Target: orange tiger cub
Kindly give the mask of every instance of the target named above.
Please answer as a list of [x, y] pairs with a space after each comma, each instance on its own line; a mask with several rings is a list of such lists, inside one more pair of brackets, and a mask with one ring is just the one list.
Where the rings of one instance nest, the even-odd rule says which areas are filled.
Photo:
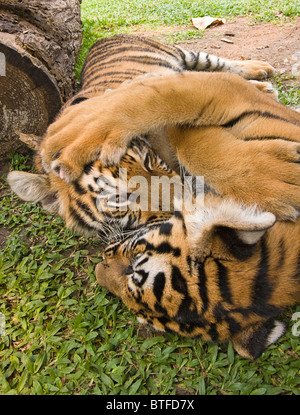
[[285, 332], [287, 324], [276, 319], [285, 308], [300, 303], [300, 271], [299, 266], [300, 244], [300, 219], [296, 222], [277, 222], [273, 214], [240, 205], [229, 199], [223, 198], [206, 189], [203, 201], [191, 209], [185, 207], [180, 211], [175, 210], [162, 213], [144, 212], [144, 217], [134, 231], [115, 237], [113, 230], [116, 225], [111, 224], [109, 246], [105, 249], [104, 260], [96, 266], [96, 276], [99, 283], [121, 299], [137, 316], [140, 322], [149, 324], [158, 330], [174, 332], [186, 337], [199, 337], [205, 341], [222, 342], [232, 341], [237, 352], [244, 357], [255, 359]]
[[[132, 138], [145, 135], [156, 152], [177, 172], [180, 164], [194, 175], [204, 175], [207, 182], [219, 193], [235, 199], [239, 203], [251, 204], [255, 203], [261, 208], [272, 212], [280, 219], [296, 219], [300, 206], [300, 166], [296, 164], [299, 159], [300, 125], [300, 114], [285, 107], [240, 76], [261, 78], [272, 73], [272, 68], [266, 63], [254, 61], [231, 62], [202, 53], [187, 51], [148, 39], [131, 36], [115, 36], [95, 44], [88, 55], [82, 74], [83, 88], [67, 105], [56, 120], [48, 129], [38, 151], [37, 164], [38, 171], [55, 175], [67, 183], [76, 182], [90, 161], [100, 160], [107, 165], [118, 164]], [[153, 72], [158, 76], [146, 76]], [[106, 88], [114, 90], [105, 93]]]

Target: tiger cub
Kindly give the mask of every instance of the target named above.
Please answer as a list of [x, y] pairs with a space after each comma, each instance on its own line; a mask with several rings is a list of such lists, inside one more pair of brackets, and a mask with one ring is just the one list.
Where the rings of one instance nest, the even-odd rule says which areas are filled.
[[[273, 69], [266, 63], [255, 61], [232, 62], [203, 53], [182, 50], [179, 46], [164, 45], [154, 40], [132, 35], [119, 35], [97, 42], [89, 52], [82, 73], [82, 90], [68, 102], [55, 122], [50, 126], [37, 152], [36, 165], [38, 171], [46, 175], [52, 203], [47, 200], [47, 207], [57, 211], [59, 206], [62, 212], [67, 201], [57, 201], [61, 192], [68, 193], [70, 184], [75, 186], [87, 165], [92, 161], [99, 159], [107, 165], [118, 164], [132, 138], [142, 135], [146, 136], [152, 147], [167, 164], [177, 173], [181, 165], [193, 175], [204, 175], [207, 183], [218, 193], [235, 199], [238, 203], [253, 204], [273, 213], [280, 219], [296, 219], [300, 206], [299, 168], [296, 164], [299, 158], [300, 114], [285, 107], [271, 98], [269, 93], [263, 93], [254, 85], [242, 78], [262, 78], [272, 73]], [[22, 178], [19, 176], [19, 185], [14, 186], [17, 190], [22, 189]], [[38, 191], [38, 200], [44, 200], [43, 195]], [[268, 91], [268, 86], [263, 85], [262, 89]], [[51, 177], [56, 175], [60, 181]]]
[[[119, 232], [117, 224], [112, 222], [106, 229], [107, 238], [105, 242], [109, 244], [104, 253], [104, 260], [96, 266], [96, 276], [99, 284], [121, 298], [126, 305], [135, 313], [141, 323], [149, 324], [159, 331], [174, 332], [186, 337], [199, 337], [205, 341], [222, 342], [232, 341], [235, 350], [245, 358], [255, 359], [285, 332], [287, 324], [275, 319], [285, 308], [300, 303], [300, 272], [299, 265], [300, 243], [300, 222], [277, 222], [273, 214], [242, 206], [232, 200], [221, 197], [205, 188], [204, 201], [190, 209], [188, 204], [183, 209], [157, 213], [145, 212], [135, 229], [129, 233]], [[130, 148], [131, 167], [136, 163], [145, 167], [154, 175], [161, 174], [161, 169], [157, 170], [157, 166], [165, 165], [146, 143], [140, 143]], [[114, 198], [113, 208], [121, 209], [125, 201], [121, 198], [116, 200], [114, 192], [107, 190], [105, 199]], [[168, 169], [168, 179], [179, 177], [175, 173]], [[156, 157], [156, 162], [147, 163], [147, 153], [152, 160]], [[141, 211], [131, 205], [139, 213], [134, 217], [141, 216]], [[141, 145], [144, 155], [141, 160]], [[111, 180], [113, 175], [107, 171]]]
[[[146, 76], [167, 76], [182, 73], [186, 71], [214, 72], [218, 76], [222, 73], [230, 73], [239, 75], [246, 79], [257, 80], [262, 80], [273, 74], [274, 68], [266, 62], [250, 60], [238, 61], [228, 60], [202, 52], [189, 51], [177, 46], [166, 45], [153, 39], [134, 35], [117, 35], [97, 41], [92, 47], [86, 58], [81, 75], [81, 89], [73, 98], [68, 101], [59, 115], [58, 120], [66, 120], [68, 125], [73, 126], [73, 122], [64, 117], [75, 109], [81, 109], [86, 100], [92, 107], [89, 111], [92, 115], [97, 108], [98, 116], [105, 110], [108, 97], [104, 98], [104, 94], [111, 90], [116, 90], [134, 80], [142, 79]], [[48, 130], [40, 147], [36, 161], [36, 166], [39, 171], [51, 171], [69, 181], [83, 171], [68, 171], [56, 163], [63, 160], [63, 149], [80, 136], [82, 140], [91, 133], [85, 121], [79, 129], [75, 128], [72, 132], [65, 131], [57, 137], [56, 133], [61, 132], [60, 124], [55, 122]], [[270, 95], [274, 95], [274, 90], [269, 83], [252, 81], [260, 89]], [[161, 145], [161, 138], [158, 145], [163, 159], [170, 152], [170, 148]], [[91, 161], [91, 152], [85, 157], [85, 151], [81, 151], [81, 163]], [[214, 78], [203, 78], [203, 84], [213, 87]], [[105, 140], [99, 128], [97, 136], [98, 141]], [[93, 110], [93, 105], [96, 101], [89, 101], [98, 97], [99, 101]], [[112, 120], [116, 118], [117, 112], [111, 113]], [[84, 117], [88, 123], [86, 116], [77, 118], [79, 124]], [[152, 144], [153, 146], [157, 137], [153, 137]], [[94, 150], [94, 158], [98, 155]]]
[[149, 74], [158, 74], [163, 75], [182, 72], [186, 70], [212, 72], [225, 72], [236, 73], [248, 80], [263, 80], [274, 73], [274, 68], [266, 62], [245, 60], [235, 61], [222, 58], [203, 52], [198, 52], [186, 50], [178, 46], [163, 43], [151, 38], [135, 35], [120, 34], [107, 38], [98, 40], [90, 49], [81, 72], [81, 91], [69, 101], [67, 105], [74, 105], [94, 96], [98, 96], [110, 89], [116, 89], [127, 81]]

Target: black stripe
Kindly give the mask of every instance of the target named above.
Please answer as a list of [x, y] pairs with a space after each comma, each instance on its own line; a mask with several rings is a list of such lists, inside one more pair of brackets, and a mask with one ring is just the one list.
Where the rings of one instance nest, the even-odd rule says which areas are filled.
[[[148, 56], [147, 57], [141, 56], [125, 56], [120, 59], [120, 57], [116, 58], [113, 58], [106, 62], [103, 68], [111, 67], [111, 66], [115, 67], [115, 64], [119, 65], [123, 62], [127, 62], [140, 63], [145, 65], [154, 66], [159, 66], [171, 69], [177, 72], [181, 72], [181, 69], [176, 68], [169, 62], [165, 60], [160, 58], [156, 58]], [[96, 59], [94, 63], [100, 63], [102, 59]]]
[[88, 186], [88, 190], [92, 193], [97, 193], [97, 190], [93, 188], [93, 187], [90, 183]]
[[181, 50], [174, 46], [163, 44], [165, 43], [158, 42], [148, 37], [142, 38], [140, 38], [143, 45], [145, 44], [152, 48], [157, 54], [157, 50], [162, 53], [170, 56], [173, 58], [177, 59], [178, 61], [183, 60], [181, 53]]
[[75, 199], [73, 203], [75, 202], [75, 205], [76, 203], [78, 209], [80, 210], [86, 215], [93, 221], [97, 222], [97, 218], [94, 215], [90, 209], [88, 205], [81, 201], [77, 199]]
[[102, 72], [102, 68], [96, 67], [96, 69], [89, 71], [87, 74], [84, 82], [85, 82], [84, 88], [88, 88], [94, 81], [99, 79], [102, 78], [106, 78], [110, 79], [113, 77], [124, 78], [124, 80], [131, 79], [139, 75], [144, 74], [145, 74], [145, 71], [141, 71], [133, 70], [129, 71], [127, 70], [122, 72], [118, 71]]
[[272, 114], [268, 112], [263, 112], [254, 110], [252, 111], [246, 111], [242, 113], [236, 117], [225, 123], [221, 125], [222, 127], [226, 128], [230, 128], [245, 118], [250, 116], [255, 115], [265, 118], [283, 120], [281, 121], [289, 122], [289, 121], [281, 117], [274, 114]]
[[179, 62], [183, 60], [178, 52], [180, 52], [177, 49], [173, 51], [171, 50], [167, 50], [162, 48], [163, 44], [158, 44], [153, 47], [147, 48], [144, 43], [139, 45], [135, 44], [135, 45], [131, 44], [121, 43], [116, 46], [115, 44], [113, 47], [103, 48], [96, 50], [92, 53], [87, 55], [87, 60], [89, 67], [94, 64], [95, 58], [101, 58], [100, 60], [104, 61], [108, 58], [118, 55], [120, 60], [122, 60], [122, 58], [126, 52], [132, 53], [133, 52], [138, 52], [138, 54], [143, 55], [149, 56], [149, 54], [154, 54], [162, 56], [164, 60], [168, 60], [169, 58], [163, 55], [169, 55], [173, 60], [174, 58]]
[[291, 137], [274, 136], [256, 136], [252, 137], [245, 137], [241, 139], [244, 141], [254, 141], [271, 140], [282, 140], [289, 141], [293, 141], [295, 140]]
[[148, 277], [149, 273], [143, 270], [135, 270], [134, 276], [136, 274], [137, 274], [142, 277], [140, 281], [136, 278], [135, 279], [133, 275], [133, 277], [134, 283], [139, 287], [140, 287], [144, 284]]
[[139, 261], [140, 262], [135, 262], [134, 265], [135, 268], [137, 268], [142, 265], [146, 263], [147, 261], [148, 263], [149, 257], [146, 256]]
[[299, 279], [300, 273], [300, 252], [298, 255], [297, 266], [297, 270], [296, 277], [299, 277], [296, 279]]
[[226, 267], [220, 262], [216, 259], [215, 258], [215, 263], [217, 266], [218, 285], [221, 293], [222, 299], [228, 303], [232, 304], [232, 295], [229, 283], [228, 274]]
[[179, 268], [173, 265], [171, 275], [171, 280], [172, 288], [183, 296], [178, 311], [174, 317], [175, 321], [180, 324], [180, 331], [190, 333], [197, 327], [202, 327], [205, 323], [201, 317], [198, 313], [197, 309], [193, 303], [188, 291], [188, 286], [186, 281]]
[[70, 104], [70, 106], [75, 105], [79, 103], [88, 99], [87, 97], [81, 96], [83, 97], [78, 97], [73, 100]]
[[97, 198], [91, 195], [90, 196], [90, 201], [92, 205], [92, 206], [97, 207]]
[[182, 294], [186, 297], [188, 294], [187, 284], [178, 267], [172, 265], [171, 280], [172, 288], [178, 292]]
[[206, 283], [207, 279], [204, 267], [204, 263], [199, 263], [198, 266], [197, 273], [198, 271], [198, 276], [199, 284], [198, 282], [199, 288], [199, 294], [202, 301], [202, 315], [208, 308], [208, 304], [209, 304], [207, 288]]
[[157, 42], [149, 38], [145, 38], [131, 35], [127, 37], [123, 35], [116, 37], [114, 42], [107, 42], [108, 38], [101, 46], [89, 51], [88, 59], [92, 58], [96, 55], [102, 55], [102, 56], [106, 54], [110, 56], [113, 54], [117, 54], [121, 53], [125, 51], [134, 51], [148, 53], [159, 53], [167, 55], [178, 60], [183, 60], [181, 56], [180, 49]]
[[[171, 253], [176, 257], [180, 256], [181, 252], [180, 248], [175, 248], [171, 246], [168, 242], [163, 242], [160, 244], [156, 246], [148, 242], [147, 241], [147, 240], [143, 238], [136, 241], [135, 246], [139, 245], [146, 244], [145, 250], [154, 251], [159, 254], [167, 254]], [[148, 231], [147, 228], [146, 231]], [[160, 226], [159, 224], [158, 227]]]
[[165, 316], [168, 316], [168, 312], [167, 311], [160, 303], [156, 302], [154, 306], [155, 311]]
[[[184, 62], [187, 69], [192, 71], [195, 70], [196, 67], [199, 61], [199, 57], [200, 53], [198, 52], [192, 52], [194, 51], [186, 52], [184, 50], [185, 54], [183, 56]], [[191, 62], [187, 63], [186, 59], [192, 55], [193, 57], [193, 62]]]
[[87, 193], [87, 191], [77, 182], [79, 181], [75, 181], [74, 183], [73, 181], [73, 185], [75, 190], [79, 195], [83, 195]]
[[69, 208], [70, 214], [77, 223], [78, 224], [83, 228], [89, 228], [89, 227], [81, 216], [77, 214], [76, 210], [71, 206]]
[[166, 280], [165, 275], [163, 272], [159, 272], [155, 277], [153, 287], [153, 292], [158, 302], [160, 303], [164, 288], [165, 288], [165, 284]]
[[261, 253], [260, 261], [258, 265], [258, 269], [254, 280], [254, 284], [252, 288], [252, 306], [255, 311], [261, 315], [264, 314], [265, 311], [268, 312], [269, 305], [267, 304], [272, 294], [273, 288], [269, 281], [268, 277], [269, 267], [269, 257], [268, 248], [264, 239], [261, 239]]
[[92, 162], [94, 161], [90, 162], [84, 165], [84, 173], [88, 175], [89, 174], [90, 174], [94, 166], [94, 162]]
[[150, 167], [150, 156], [149, 152], [147, 152], [145, 157], [143, 161], [143, 165], [146, 169], [147, 171], [152, 172], [152, 169]]
[[211, 66], [211, 62], [209, 56], [209, 54], [206, 54], [206, 64], [204, 70], [208, 70]]
[[93, 83], [93, 87], [98, 87], [102, 86], [107, 87], [108, 85], [115, 84], [121, 84], [125, 81], [123, 80], [115, 80], [109, 79], [111, 80], [105, 80], [97, 82], [94, 85]]
[[214, 342], [218, 342], [219, 338], [219, 334], [216, 327], [216, 324], [212, 323], [211, 322], [210, 327], [208, 331], [209, 336], [210, 335], [212, 341]]
[[244, 261], [252, 257], [256, 248], [256, 244], [246, 244], [241, 240], [237, 237], [236, 230], [221, 226], [217, 228], [217, 234], [225, 245], [231, 255], [235, 258], [240, 261]]
[[146, 224], [151, 224], [151, 223], [156, 221], [159, 220], [158, 216], [154, 215], [151, 216], [147, 219]]
[[233, 318], [234, 317], [226, 316], [225, 319], [226, 322], [228, 323], [230, 334], [233, 335], [241, 331], [241, 327], [240, 323]]
[[85, 77], [86, 73], [86, 69], [90, 67], [90, 63], [95, 56], [100, 56], [107, 52], [110, 49], [114, 49], [115, 45], [119, 44], [119, 40], [117, 40], [112, 37], [106, 39], [102, 39], [96, 42], [90, 49], [86, 58], [82, 69], [81, 74], [82, 79]]
[[[278, 246], [278, 266], [277, 264], [278, 269], [280, 269], [284, 266], [286, 255], [286, 249], [285, 242], [284, 238], [281, 238], [281, 239]], [[300, 270], [300, 267], [299, 268]]]
[[175, 257], [179, 257], [181, 253], [181, 252], [180, 248], [174, 248], [167, 242], [162, 242], [162, 243], [158, 245], [155, 249], [155, 251], [159, 253], [159, 254], [163, 254], [172, 253]]
[[181, 220], [182, 226], [182, 228], [185, 236], [187, 234], [187, 230], [184, 218], [181, 212], [179, 211], [175, 211], [174, 214], [175, 218]]
[[164, 235], [169, 236], [171, 233], [173, 226], [173, 224], [169, 222], [167, 222], [160, 225], [159, 231], [160, 235]]

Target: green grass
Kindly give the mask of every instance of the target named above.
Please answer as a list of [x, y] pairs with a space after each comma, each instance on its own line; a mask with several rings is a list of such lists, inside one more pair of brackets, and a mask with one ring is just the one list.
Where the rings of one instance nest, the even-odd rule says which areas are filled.
[[[288, 310], [283, 317], [290, 325], [285, 336], [254, 362], [242, 358], [233, 352], [231, 344], [222, 346], [181, 338], [175, 335], [158, 336], [150, 332], [147, 338], [134, 317], [121, 301], [96, 284], [94, 270], [101, 247], [98, 241], [76, 236], [66, 229], [61, 219], [46, 212], [39, 206], [21, 202], [17, 197], [12, 195], [3, 176], [0, 185], [0, 242], [7, 235], [10, 235], [0, 251], [0, 313], [5, 315], [5, 334], [0, 337], [0, 394], [144, 394], [172, 395], [178, 393], [228, 395], [300, 394], [300, 352], [299, 337], [293, 336], [291, 316], [299, 307]], [[298, 2], [236, 1], [152, 1], [110, 2], [98, 1], [83, 1], [83, 21], [85, 38], [82, 56], [86, 53], [87, 46], [99, 37], [122, 31], [134, 31], [138, 28], [157, 27], [164, 25], [187, 26], [191, 16], [210, 14], [223, 17], [251, 13], [256, 20], [276, 20], [274, 11], [281, 10], [289, 17], [300, 13]], [[299, 89], [291, 79], [277, 78], [277, 84], [282, 102], [294, 105], [299, 103]], [[14, 154], [11, 169], [30, 171], [32, 164], [29, 157]]]

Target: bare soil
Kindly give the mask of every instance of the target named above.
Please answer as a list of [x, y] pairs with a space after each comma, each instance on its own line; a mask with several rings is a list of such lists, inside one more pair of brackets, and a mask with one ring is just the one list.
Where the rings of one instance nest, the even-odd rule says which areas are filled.
[[[269, 62], [276, 70], [276, 74], [285, 74], [289, 76], [293, 76], [292, 69], [294, 65], [298, 63], [298, 70], [300, 73], [300, 17], [295, 18], [292, 22], [282, 24], [266, 23], [253, 23], [248, 17], [239, 17], [222, 25], [209, 27], [205, 30], [203, 38], [181, 42], [180, 45], [190, 50], [203, 51], [226, 58], [235, 59], [244, 59], [261, 60]], [[160, 30], [161, 36], [161, 40], [164, 36], [172, 34], [171, 29], [168, 31]], [[172, 28], [173, 34], [180, 30], [183, 28]], [[227, 43], [221, 39], [228, 39], [231, 43]], [[298, 51], [299, 55], [295, 55]], [[187, 29], [192, 29], [192, 26]]]

